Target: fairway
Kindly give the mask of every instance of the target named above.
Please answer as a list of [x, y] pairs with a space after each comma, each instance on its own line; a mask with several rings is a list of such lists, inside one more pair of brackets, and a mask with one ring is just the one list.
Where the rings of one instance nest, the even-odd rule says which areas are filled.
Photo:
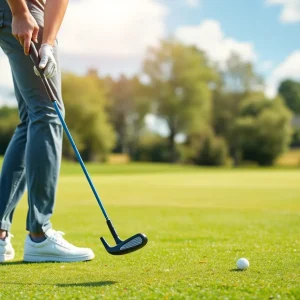
[[[91, 166], [92, 177], [109, 215], [120, 235], [124, 239], [138, 232], [144, 232], [149, 238], [148, 245], [140, 251], [120, 257], [108, 255], [99, 240], [102, 235], [112, 244], [112, 240], [99, 207], [78, 165], [69, 163], [63, 165], [58, 191], [56, 209], [52, 222], [55, 229], [66, 232], [66, 239], [74, 244], [93, 248], [97, 258], [91, 262], [70, 264], [62, 263], [22, 264], [23, 245], [25, 234], [24, 226], [26, 217], [27, 201], [25, 196], [16, 210], [12, 232], [15, 236], [12, 241], [17, 255], [13, 262], [1, 265], [0, 298], [5, 299], [172, 299], [300, 299], [300, 172], [295, 169], [211, 169], [163, 165], [131, 164], [122, 166], [96, 165]], [[250, 262], [250, 268], [242, 272], [236, 270], [236, 259], [246, 257]]]

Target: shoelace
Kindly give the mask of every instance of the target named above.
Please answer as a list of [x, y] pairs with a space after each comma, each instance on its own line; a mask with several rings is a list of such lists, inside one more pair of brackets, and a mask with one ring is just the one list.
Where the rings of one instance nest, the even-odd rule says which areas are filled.
[[49, 237], [51, 238], [49, 239], [51, 239], [55, 242], [56, 242], [61, 245], [68, 247], [72, 247], [74, 245], [72, 245], [63, 238], [63, 235], [65, 235], [65, 233], [61, 231], [57, 231], [53, 230], [53, 235]]

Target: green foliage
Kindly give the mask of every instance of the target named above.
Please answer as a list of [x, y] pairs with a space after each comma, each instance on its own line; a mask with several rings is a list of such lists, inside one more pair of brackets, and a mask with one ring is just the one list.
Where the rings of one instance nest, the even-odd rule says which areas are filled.
[[221, 76], [224, 89], [228, 91], [228, 92], [242, 94], [247, 94], [258, 88], [256, 87], [262, 87], [263, 81], [259, 75], [255, 73], [253, 64], [249, 62], [244, 62], [240, 56], [233, 52], [226, 62], [226, 66], [225, 71], [221, 71]]
[[[115, 136], [112, 128], [108, 121], [106, 110], [107, 104], [107, 100], [104, 87], [101, 85], [98, 77], [93, 75], [82, 77], [70, 74], [65, 74], [63, 78], [63, 97], [66, 110], [66, 121], [70, 130], [79, 149], [82, 153], [84, 159], [89, 160], [105, 160], [107, 155], [111, 150], [114, 144]], [[69, 142], [65, 139], [63, 151], [65, 157], [74, 158], [74, 154]]]
[[141, 138], [140, 143], [139, 143], [133, 156], [134, 161], [141, 161], [162, 162], [169, 162], [170, 160], [170, 153], [167, 140], [164, 138], [158, 135], [151, 134], [147, 134]]
[[285, 101], [286, 105], [296, 114], [300, 114], [300, 82], [292, 81], [294, 80], [284, 80], [280, 85], [278, 91]]
[[128, 78], [123, 75], [116, 81], [109, 77], [104, 80], [108, 89], [109, 105], [108, 111], [110, 116], [110, 118], [117, 136], [116, 145], [114, 151], [118, 153], [127, 153], [133, 155], [143, 129], [144, 129], [144, 118], [150, 109], [150, 101], [148, 101], [148, 96], [147, 87], [140, 81], [138, 77]]
[[1, 109], [0, 107], [0, 155], [4, 154], [6, 150], [10, 140], [19, 122], [18, 110], [15, 108], [6, 107], [2, 107]]
[[154, 113], [165, 120], [169, 128], [169, 145], [171, 157], [171, 161], [176, 161], [176, 151], [175, 136], [179, 133], [188, 135], [188, 134], [200, 131], [202, 127], [206, 125], [210, 118], [211, 106], [211, 95], [209, 87], [209, 83], [216, 79], [216, 75], [213, 69], [209, 65], [203, 54], [194, 47], [187, 47], [175, 41], [168, 40], [162, 42], [159, 48], [150, 48], [144, 63], [144, 70], [150, 81], [150, 90], [153, 101]]
[[300, 128], [293, 128], [293, 133], [292, 138], [291, 147], [300, 147]]
[[239, 108], [244, 99], [255, 93], [257, 89], [262, 88], [262, 79], [255, 71], [252, 63], [242, 61], [242, 59], [237, 55], [233, 53], [229, 58], [224, 69], [220, 73], [221, 80], [217, 84], [213, 94], [213, 111], [212, 126], [216, 134], [216, 135], [224, 137], [228, 146], [230, 154], [233, 158], [235, 166], [239, 164], [241, 160], [241, 155], [239, 147], [237, 143], [235, 127], [236, 127], [236, 121], [240, 114], [240, 110]]
[[[188, 47], [174, 40], [165, 40], [156, 48], [150, 48], [145, 58], [143, 68], [146, 81], [142, 81], [137, 75], [131, 78], [125, 76], [115, 79], [110, 77], [99, 78], [96, 70], [90, 70], [87, 76], [82, 77], [70, 74], [63, 75], [63, 97], [66, 108], [66, 120], [76, 143], [85, 161], [104, 160], [110, 152], [125, 153], [135, 160], [163, 162], [186, 161], [207, 165], [224, 165], [228, 151], [236, 166], [243, 159], [252, 160], [261, 164], [272, 164], [275, 158], [287, 148], [291, 135], [290, 120], [291, 116], [280, 99], [270, 102], [256, 92], [262, 85], [262, 81], [251, 63], [245, 62], [237, 55], [233, 53], [226, 63], [219, 70], [207, 60], [204, 54], [195, 47]], [[17, 109], [3, 108], [0, 111], [0, 154], [4, 153], [18, 122]], [[288, 106], [296, 113], [300, 113], [300, 83], [287, 79], [280, 86], [279, 91]], [[168, 126], [168, 138], [148, 135], [144, 120], [147, 114], [154, 114]], [[63, 148], [63, 155], [68, 158], [76, 158], [66, 137]], [[292, 146], [300, 145], [300, 135], [296, 125], [297, 120], [295, 117]], [[177, 144], [175, 138], [179, 135], [185, 137], [188, 142], [183, 145]]]
[[193, 163], [197, 165], [210, 166], [218, 166], [225, 165], [227, 160], [228, 154], [228, 150], [226, 142], [224, 138], [215, 136], [211, 129], [209, 128], [200, 134], [196, 134], [189, 136], [187, 143], [184, 147], [185, 151], [185, 160]]
[[208, 136], [203, 140], [203, 144], [198, 153], [198, 154], [197, 158], [196, 156], [194, 162], [199, 165], [218, 166], [224, 165], [226, 164], [227, 154], [227, 147], [226, 143], [224, 139], [220, 137], [217, 138], [212, 136]]
[[253, 65], [249, 62], [245, 62], [237, 55], [233, 53], [226, 62], [226, 66], [224, 70], [220, 71], [220, 80], [216, 86], [213, 96], [213, 111], [212, 126], [216, 134], [225, 138], [228, 145], [229, 151], [234, 160], [236, 166], [239, 162], [239, 151], [235, 134], [235, 124], [240, 112], [239, 108], [243, 100], [250, 95], [257, 89], [257, 87], [262, 85], [262, 80], [259, 75], [255, 73]]
[[226, 139], [231, 149], [234, 148], [235, 144], [234, 132], [233, 132], [235, 124], [235, 120], [239, 115], [239, 106], [244, 96], [240, 94], [236, 93], [231, 93], [220, 90], [215, 90], [213, 100], [213, 115], [212, 126], [217, 135], [222, 136]]
[[236, 121], [236, 125], [235, 132], [238, 145], [242, 152], [243, 159], [257, 162], [261, 165], [271, 165], [280, 154], [287, 150], [292, 132], [290, 122], [291, 124], [291, 113], [286, 107], [281, 99], [277, 98], [273, 100], [266, 99], [262, 94], [256, 94], [258, 95], [253, 95], [243, 101], [240, 107], [240, 116]]

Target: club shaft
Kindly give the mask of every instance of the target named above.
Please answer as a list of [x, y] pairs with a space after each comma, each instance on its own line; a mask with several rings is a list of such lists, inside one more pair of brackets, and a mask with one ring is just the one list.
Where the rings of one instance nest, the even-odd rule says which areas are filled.
[[88, 172], [83, 161], [74, 141], [66, 124], [61, 113], [57, 103], [56, 101], [52, 101], [52, 102], [61, 122], [67, 136], [69, 140], [77, 158], [85, 175], [90, 186], [99, 205], [107, 221], [109, 218], [106, 212], [99, 196], [94, 185]]
[[72, 147], [84, 173], [89, 184], [100, 207], [105, 218], [108, 226], [116, 242], [118, 240], [120, 241], [116, 231], [106, 212], [106, 211], [98, 194], [95, 187], [87, 170], [79, 152], [65, 121], [61, 113], [55, 96], [49, 82], [45, 76], [42, 70], [39, 69], [39, 62], [38, 53], [36, 48], [33, 42], [31, 42], [30, 54], [30, 58], [40, 74], [41, 79], [48, 95], [52, 103], [60, 120], [64, 130], [70, 142]]

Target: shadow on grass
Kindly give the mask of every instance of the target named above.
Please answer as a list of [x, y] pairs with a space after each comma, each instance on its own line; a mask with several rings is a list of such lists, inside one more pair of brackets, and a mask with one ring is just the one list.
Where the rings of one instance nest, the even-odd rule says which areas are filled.
[[55, 286], [60, 287], [93, 287], [102, 286], [111, 285], [117, 283], [116, 281], [101, 281], [97, 282], [85, 282], [79, 283], [61, 284], [55, 284]]
[[101, 281], [97, 282], [88, 282], [74, 283], [56, 284], [57, 283], [52, 284], [34, 283], [28, 283], [10, 282], [1, 282], [1, 284], [14, 285], [23, 285], [42, 286], [46, 286], [65, 287], [97, 287], [111, 285], [117, 283], [116, 281]]
[[0, 264], [0, 268], [2, 266], [15, 265], [30, 264], [29, 262], [19, 261], [14, 261], [12, 262], [4, 262]]
[[236, 268], [234, 269], [228, 270], [231, 272], [243, 272], [247, 270], [243, 270]]

